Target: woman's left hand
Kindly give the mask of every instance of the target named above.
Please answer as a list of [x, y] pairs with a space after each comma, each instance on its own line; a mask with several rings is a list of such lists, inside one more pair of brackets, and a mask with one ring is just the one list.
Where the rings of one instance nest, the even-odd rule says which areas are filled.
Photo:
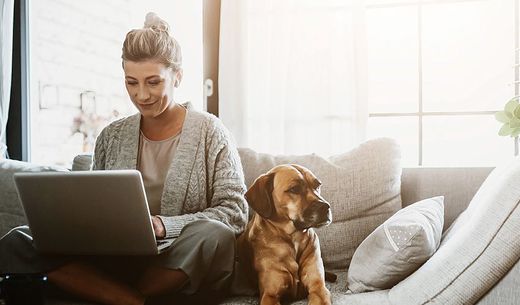
[[164, 225], [162, 221], [159, 217], [155, 216], [151, 216], [151, 220], [152, 222], [155, 235], [158, 238], [164, 238], [166, 235], [166, 233]]

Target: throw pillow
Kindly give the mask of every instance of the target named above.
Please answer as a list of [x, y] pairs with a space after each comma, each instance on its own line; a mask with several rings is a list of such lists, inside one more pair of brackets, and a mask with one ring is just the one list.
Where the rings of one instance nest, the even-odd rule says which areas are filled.
[[444, 211], [443, 196], [423, 200], [406, 207], [396, 213], [382, 224], [363, 241], [354, 254], [348, 272], [348, 289], [354, 293], [387, 289], [394, 286], [416, 270], [435, 253], [440, 243], [444, 219]]
[[278, 164], [295, 163], [307, 167], [322, 181], [321, 194], [331, 204], [332, 214], [332, 224], [316, 230], [320, 240], [322, 257], [327, 268], [346, 268], [357, 246], [379, 225], [401, 208], [401, 199], [400, 195], [401, 181], [400, 148], [394, 140], [386, 138], [381, 138], [368, 141], [348, 152], [335, 156], [324, 158], [314, 154], [297, 156], [283, 155], [275, 156], [263, 153], [258, 153], [250, 149], [238, 149], [241, 159], [244, 171], [246, 186], [250, 187], [256, 178]]

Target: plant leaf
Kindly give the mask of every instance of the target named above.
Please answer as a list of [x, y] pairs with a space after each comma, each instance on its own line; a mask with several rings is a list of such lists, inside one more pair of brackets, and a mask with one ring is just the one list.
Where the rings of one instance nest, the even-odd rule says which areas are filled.
[[511, 137], [515, 137], [519, 135], [520, 135], [520, 128], [515, 128], [511, 133]]
[[499, 136], [506, 136], [510, 135], [513, 131], [513, 130], [509, 125], [509, 123], [505, 123], [501, 128], [498, 133]]
[[520, 119], [516, 117], [512, 117], [509, 123], [509, 125], [512, 129], [520, 127]]
[[512, 114], [515, 110], [519, 103], [517, 98], [513, 98], [513, 99], [506, 103], [505, 108], [504, 107], [505, 112], [508, 112]]
[[507, 112], [503, 111], [499, 111], [495, 113], [495, 119], [500, 122], [504, 123], [508, 123], [513, 116], [513, 115]]
[[513, 113], [513, 116], [517, 116], [515, 117], [520, 118], [520, 105], [518, 105], [515, 109]]

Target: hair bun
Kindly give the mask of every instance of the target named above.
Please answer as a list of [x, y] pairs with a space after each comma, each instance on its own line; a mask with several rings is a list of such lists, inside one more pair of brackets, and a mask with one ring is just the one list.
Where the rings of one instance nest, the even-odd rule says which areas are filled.
[[152, 30], [159, 31], [169, 32], [169, 26], [167, 22], [160, 18], [157, 14], [153, 12], [148, 12], [145, 18], [144, 28], [151, 28]]

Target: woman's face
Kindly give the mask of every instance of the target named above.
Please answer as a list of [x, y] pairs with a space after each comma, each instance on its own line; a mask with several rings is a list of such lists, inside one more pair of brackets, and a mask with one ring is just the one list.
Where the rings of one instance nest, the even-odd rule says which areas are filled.
[[156, 117], [163, 113], [168, 107], [174, 105], [173, 97], [174, 92], [174, 88], [178, 82], [178, 73], [174, 73], [171, 68], [167, 68], [164, 64], [151, 60], [147, 60], [142, 62], [124, 61], [123, 67], [125, 75], [125, 82], [128, 93], [133, 103], [139, 111], [145, 117]]

